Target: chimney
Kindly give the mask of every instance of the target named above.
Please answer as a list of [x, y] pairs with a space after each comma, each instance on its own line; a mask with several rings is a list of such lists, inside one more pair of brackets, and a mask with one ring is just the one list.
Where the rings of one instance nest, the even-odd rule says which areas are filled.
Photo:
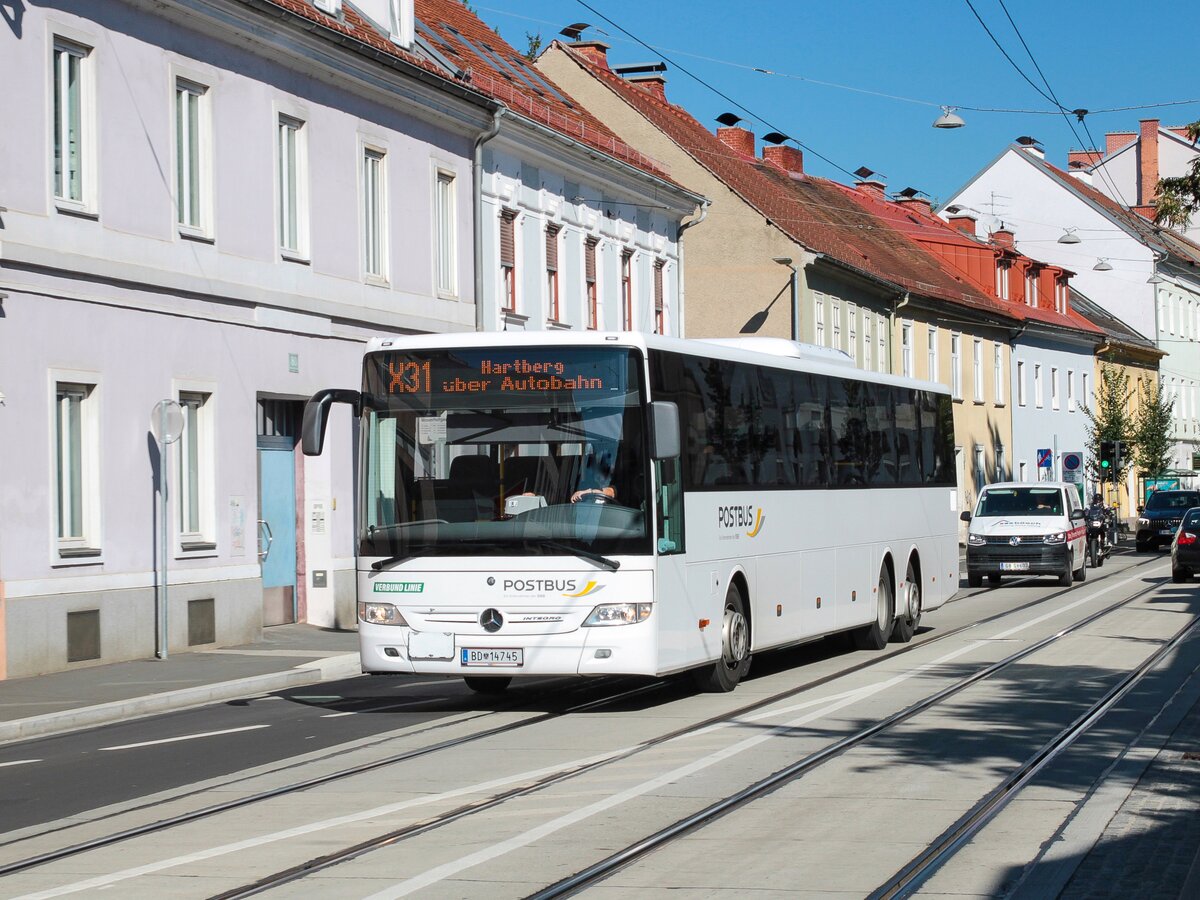
[[857, 180], [854, 182], [855, 188], [863, 193], [881, 200], [886, 200], [885, 191], [886, 185], [883, 181], [873, 178], [867, 178], [862, 180]]
[[905, 209], [914, 209], [920, 213], [926, 215], [932, 215], [931, 204], [928, 198], [912, 196], [914, 197], [903, 197], [894, 201]]
[[666, 78], [660, 74], [653, 74], [641, 76], [628, 76], [625, 80], [629, 83], [650, 94], [662, 102], [667, 103], [665, 92]]
[[1102, 154], [1096, 150], [1075, 150], [1073, 149], [1068, 151], [1068, 170], [1073, 173], [1082, 168], [1091, 166], [1097, 162], [1102, 158]]
[[1012, 231], [1006, 228], [1001, 228], [992, 232], [990, 236], [993, 242], [1003, 247], [1010, 249], [1014, 248], [1014, 235]]
[[1140, 119], [1140, 128], [1138, 154], [1139, 188], [1139, 205], [1150, 206], [1154, 203], [1159, 175], [1159, 150], [1158, 141], [1160, 124], [1158, 119]]
[[948, 224], [952, 227], [965, 233], [971, 236], [976, 236], [976, 219], [972, 216], [964, 214], [952, 215], [948, 220]]
[[803, 154], [800, 149], [785, 145], [765, 145], [762, 149], [762, 156], [765, 161], [790, 174], [803, 174]]
[[1044, 159], [1045, 155], [1044, 151], [1037, 139], [1031, 136], [1025, 135], [1016, 138], [1016, 143], [1032, 155], [1039, 159]]
[[581, 54], [591, 63], [602, 69], [608, 69], [607, 52], [611, 46], [601, 41], [576, 41], [566, 45], [571, 49]]
[[1131, 132], [1115, 132], [1106, 134], [1106, 144], [1105, 155], [1111, 155], [1118, 150], [1132, 143], [1136, 136]]
[[735, 152], [752, 159], [755, 157], [755, 137], [753, 132], [737, 126], [718, 127], [716, 131], [717, 138], [724, 144]]

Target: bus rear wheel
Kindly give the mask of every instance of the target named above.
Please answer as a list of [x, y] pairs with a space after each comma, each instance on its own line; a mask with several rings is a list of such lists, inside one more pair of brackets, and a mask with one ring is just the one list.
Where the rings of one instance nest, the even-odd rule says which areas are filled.
[[913, 565], [910, 561], [907, 571], [905, 585], [900, 604], [899, 615], [894, 624], [890, 637], [891, 641], [899, 643], [908, 643], [915, 634], [919, 625], [922, 609], [921, 588]]
[[477, 693], [493, 695], [504, 693], [512, 681], [512, 677], [464, 676], [466, 686]]
[[855, 649], [874, 650], [881, 650], [885, 648], [893, 626], [894, 612], [894, 605], [892, 588], [887, 569], [886, 565], [881, 569], [877, 591], [877, 619], [869, 625], [857, 629], [851, 632]]
[[698, 687], [703, 691], [715, 693], [732, 691], [749, 670], [750, 662], [750, 634], [745, 601], [737, 585], [731, 582], [726, 595], [722, 626], [722, 658], [711, 665], [693, 671], [693, 676]]

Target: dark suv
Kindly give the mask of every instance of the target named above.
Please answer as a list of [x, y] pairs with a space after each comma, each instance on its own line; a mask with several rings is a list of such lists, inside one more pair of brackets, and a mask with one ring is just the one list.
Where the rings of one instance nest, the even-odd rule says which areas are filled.
[[1160, 490], [1150, 495], [1144, 508], [1140, 509], [1135, 538], [1137, 551], [1143, 552], [1166, 545], [1170, 545], [1185, 513], [1191, 508], [1200, 506], [1200, 492], [1188, 490]]

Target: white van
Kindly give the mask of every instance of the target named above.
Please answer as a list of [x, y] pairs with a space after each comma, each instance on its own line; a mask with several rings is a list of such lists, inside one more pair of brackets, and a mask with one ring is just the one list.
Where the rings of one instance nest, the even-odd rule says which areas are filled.
[[991, 584], [998, 584], [1004, 575], [1055, 574], [1063, 586], [1086, 578], [1086, 527], [1084, 510], [1075, 485], [1061, 482], [1018, 483], [1007, 482], [988, 485], [980, 493], [974, 513], [963, 511], [961, 518], [969, 523], [967, 542], [968, 585], [979, 587], [985, 574]]

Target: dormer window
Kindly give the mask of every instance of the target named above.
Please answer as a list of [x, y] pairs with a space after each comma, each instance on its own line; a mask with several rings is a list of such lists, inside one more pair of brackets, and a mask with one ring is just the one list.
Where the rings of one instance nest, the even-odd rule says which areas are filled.
[[1068, 310], [1069, 300], [1069, 290], [1067, 278], [1057, 278], [1055, 284], [1055, 308], [1059, 313], [1066, 314]]
[[415, 18], [414, 13], [414, 0], [388, 0], [389, 6], [389, 36], [392, 42], [402, 47], [408, 48], [412, 46], [414, 39]]
[[996, 292], [998, 297], [1002, 300], [1008, 300], [1010, 296], [1009, 281], [1011, 264], [1006, 260], [998, 260], [996, 268]]
[[1038, 307], [1038, 273], [1035, 268], [1031, 267], [1026, 271], [1025, 282], [1025, 300], [1026, 304], [1032, 307]]
[[341, 16], [342, 0], [314, 0], [314, 6], [319, 10], [331, 16]]

